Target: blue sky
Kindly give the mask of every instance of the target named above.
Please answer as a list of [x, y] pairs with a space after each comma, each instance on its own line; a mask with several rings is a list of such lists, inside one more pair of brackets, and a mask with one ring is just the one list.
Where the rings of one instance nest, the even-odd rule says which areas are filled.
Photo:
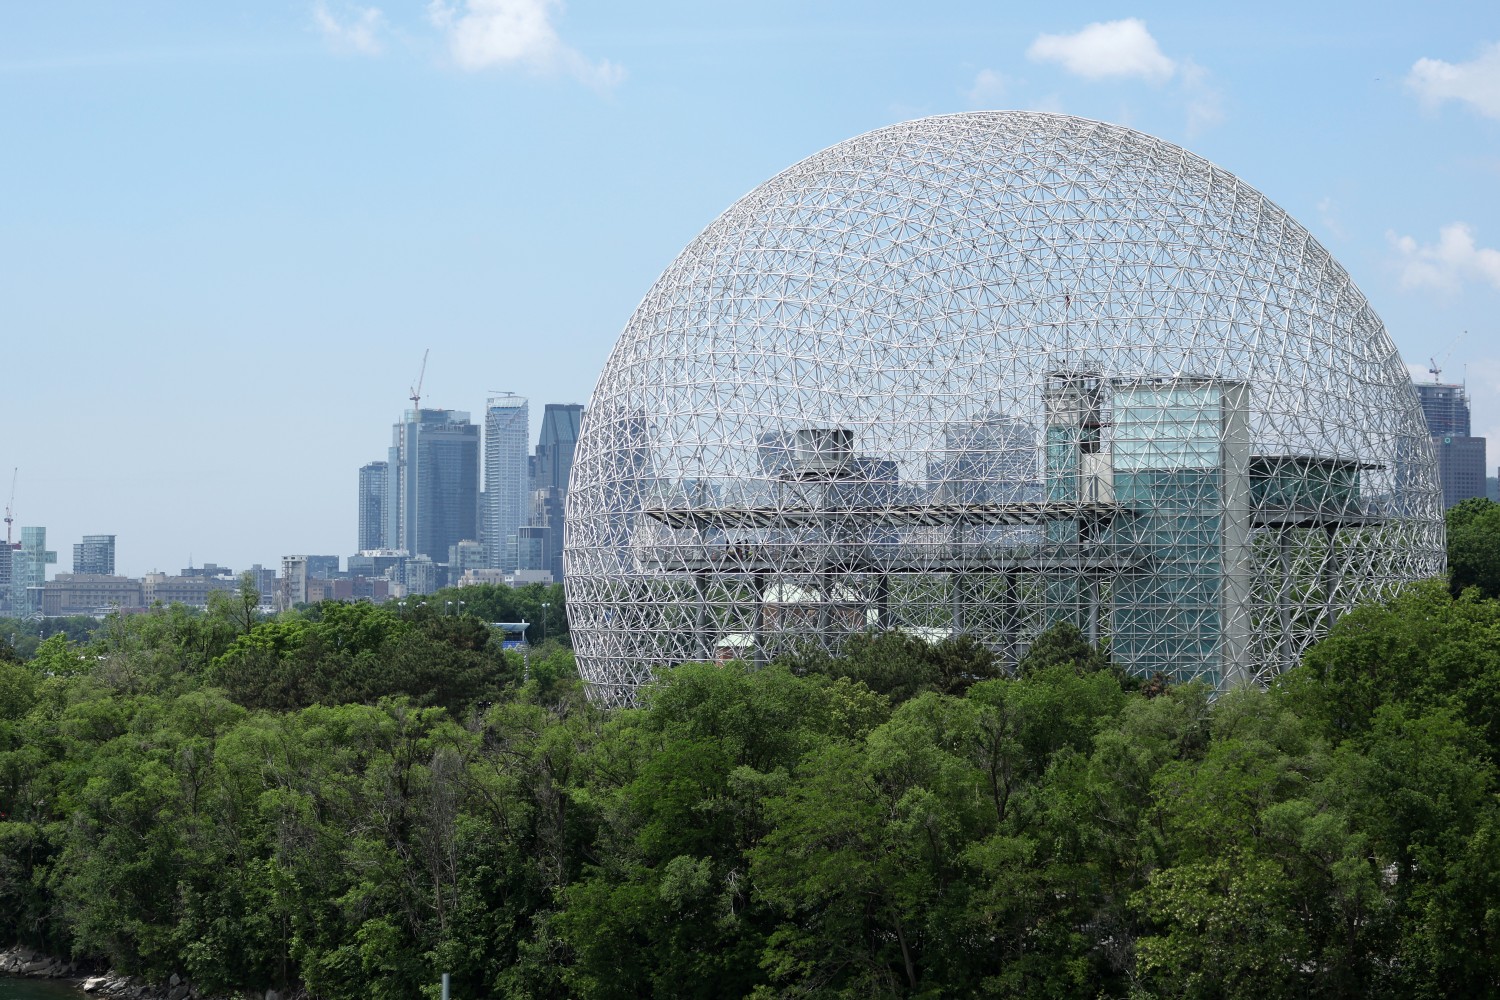
[[0, 468], [20, 467], [16, 524], [45, 524], [63, 570], [82, 533], [116, 533], [122, 573], [216, 561], [238, 569], [294, 552], [347, 554], [354, 549], [356, 468], [381, 456], [428, 347], [424, 402], [479, 413], [490, 389], [530, 395], [534, 436], [544, 401], [585, 402], [612, 343], [651, 282], [689, 240], [738, 197], [793, 162], [850, 136], [910, 117], [982, 108], [1036, 108], [1119, 122], [1178, 143], [1236, 173], [1300, 219], [1350, 271], [1417, 372], [1439, 356], [1446, 379], [1467, 379], [1492, 466], [1500, 459], [1500, 11], [1497, 3], [1232, 5], [771, 2], [748, 4], [518, 0], [93, 2], [0, 5], [0, 344], [5, 380]]

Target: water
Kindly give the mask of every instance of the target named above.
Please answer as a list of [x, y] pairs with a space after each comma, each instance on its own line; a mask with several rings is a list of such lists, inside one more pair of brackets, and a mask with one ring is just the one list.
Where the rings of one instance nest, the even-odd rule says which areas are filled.
[[0, 975], [0, 1000], [80, 1000], [88, 995], [70, 985], [56, 981], [23, 978]]

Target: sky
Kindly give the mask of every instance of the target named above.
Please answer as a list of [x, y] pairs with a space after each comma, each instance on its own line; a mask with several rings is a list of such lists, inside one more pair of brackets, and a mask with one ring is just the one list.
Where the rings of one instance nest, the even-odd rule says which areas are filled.
[[357, 468], [383, 457], [427, 350], [422, 404], [482, 413], [486, 395], [513, 390], [531, 398], [533, 439], [546, 402], [586, 402], [610, 349], [650, 284], [690, 240], [739, 197], [794, 162], [846, 138], [905, 119], [977, 109], [1039, 109], [1116, 122], [1172, 141], [1237, 174], [1303, 223], [1351, 273], [1420, 379], [1435, 357], [1446, 381], [1466, 381], [1494, 473], [1500, 440], [1500, 3], [1016, 4], [969, 2], [634, 2], [614, 0], [217, 0], [213, 1], [0, 3], [0, 472], [15, 473], [14, 526], [45, 525], [64, 572], [83, 533], [117, 535], [117, 571], [131, 575], [214, 562], [239, 570], [289, 554], [355, 551]]

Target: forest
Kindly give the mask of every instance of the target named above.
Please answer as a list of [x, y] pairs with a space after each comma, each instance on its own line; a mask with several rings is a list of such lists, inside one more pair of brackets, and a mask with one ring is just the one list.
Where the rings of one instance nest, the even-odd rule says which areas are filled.
[[439, 974], [451, 972], [454, 997], [1450, 997], [1500, 994], [1500, 506], [1471, 500], [1449, 514], [1451, 579], [1429, 581], [1351, 613], [1270, 689], [1243, 688], [1213, 699], [1207, 687], [1128, 678], [1066, 626], [1045, 632], [1011, 676], [965, 639], [931, 645], [896, 632], [864, 636], [837, 658], [810, 650], [768, 666], [685, 664], [664, 672], [636, 709], [602, 712], [588, 703], [562, 625], [525, 660], [490, 633], [501, 601], [554, 601], [466, 587], [464, 604], [324, 604], [262, 620], [247, 593], [195, 614], [178, 607], [109, 620], [87, 637], [51, 634], [26, 655], [0, 646], [0, 939], [153, 979], [181, 973], [208, 995], [300, 989], [317, 999], [437, 997]]

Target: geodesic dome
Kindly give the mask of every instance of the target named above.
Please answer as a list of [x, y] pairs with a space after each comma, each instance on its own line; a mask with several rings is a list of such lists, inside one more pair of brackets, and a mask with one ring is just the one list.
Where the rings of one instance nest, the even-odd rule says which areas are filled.
[[1345, 609], [1443, 569], [1441, 498], [1428, 436], [1409, 376], [1383, 326], [1346, 273], [1301, 225], [1237, 177], [1173, 145], [1129, 129], [1055, 114], [995, 111], [900, 123], [838, 144], [791, 167], [742, 198], [693, 241], [650, 289], [607, 361], [584, 420], [567, 500], [566, 593], [579, 667], [599, 700], [624, 704], [659, 665], [736, 657], [760, 663], [801, 642], [831, 647], [866, 629], [903, 629], [931, 640], [966, 632], [1014, 664], [1042, 628], [1067, 620], [1101, 643], [1127, 671], [1223, 684], [1266, 679], [1291, 664]]

